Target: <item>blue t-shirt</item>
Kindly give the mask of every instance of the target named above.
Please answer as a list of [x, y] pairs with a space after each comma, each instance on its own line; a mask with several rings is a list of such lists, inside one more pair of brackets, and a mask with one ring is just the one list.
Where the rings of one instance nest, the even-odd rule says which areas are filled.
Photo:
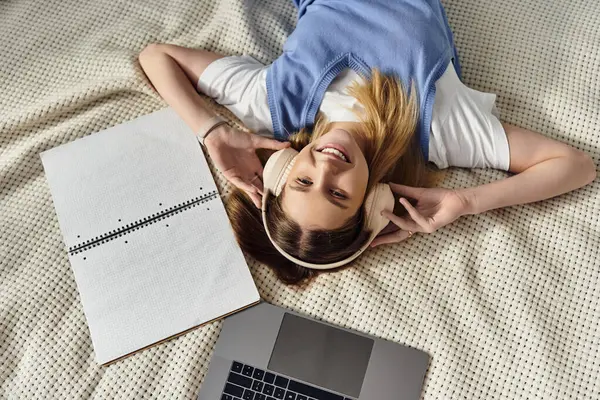
[[325, 92], [332, 80], [343, 70], [348, 67], [365, 77], [369, 76], [372, 68], [377, 68], [384, 74], [396, 75], [407, 89], [413, 81], [418, 93], [420, 110], [418, 128], [421, 147], [424, 157], [428, 160], [428, 145], [435, 88], [435, 84], [451, 60], [460, 76], [458, 57], [444, 10], [439, 0], [294, 0], [299, 12], [297, 26], [284, 45], [283, 53], [267, 70], [267, 92], [275, 137], [285, 139], [292, 133], [304, 127], [312, 127]]

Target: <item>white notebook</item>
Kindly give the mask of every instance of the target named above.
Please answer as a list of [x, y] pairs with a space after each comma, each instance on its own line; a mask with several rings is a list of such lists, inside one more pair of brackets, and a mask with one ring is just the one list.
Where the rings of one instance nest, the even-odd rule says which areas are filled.
[[259, 301], [259, 295], [241, 251], [236, 242], [223, 205], [201, 148], [193, 133], [170, 107], [57, 147], [40, 154], [88, 324], [97, 362], [105, 364], [200, 325], [242, 309]]

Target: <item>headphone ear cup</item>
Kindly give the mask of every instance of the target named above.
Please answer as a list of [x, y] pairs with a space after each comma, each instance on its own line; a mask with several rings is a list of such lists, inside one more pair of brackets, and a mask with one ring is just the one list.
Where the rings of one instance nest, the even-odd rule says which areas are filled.
[[373, 237], [386, 227], [390, 220], [381, 214], [383, 210], [393, 211], [394, 205], [394, 198], [392, 190], [388, 184], [378, 183], [371, 191], [365, 200], [364, 207], [366, 214], [366, 229], [371, 230]]
[[291, 148], [286, 148], [276, 152], [271, 155], [266, 164], [263, 171], [263, 186], [265, 190], [270, 190], [276, 197], [280, 194], [287, 177], [293, 166], [295, 159], [299, 152]]
[[274, 192], [276, 196], [279, 196], [282, 190], [284, 185], [287, 180], [288, 176], [294, 165], [296, 160], [295, 156], [287, 165], [285, 169], [278, 182]]

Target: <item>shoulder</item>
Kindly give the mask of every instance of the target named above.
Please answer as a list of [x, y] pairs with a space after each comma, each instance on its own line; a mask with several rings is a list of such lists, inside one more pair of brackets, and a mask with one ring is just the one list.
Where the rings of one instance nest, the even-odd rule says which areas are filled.
[[209, 65], [200, 78], [198, 84], [198, 90], [210, 97], [233, 113], [245, 125], [254, 132], [267, 135], [272, 133], [271, 115], [269, 110], [266, 86], [266, 75], [268, 66], [266, 66], [250, 56], [233, 56], [219, 59]]
[[433, 109], [429, 145], [429, 160], [441, 168], [452, 166], [471, 168], [493, 168], [507, 170], [509, 166], [510, 158], [507, 138], [499, 118], [495, 103], [496, 95], [492, 93], [481, 92], [467, 87], [459, 78], [452, 64], [449, 65], [443, 75], [436, 83], [436, 92]]

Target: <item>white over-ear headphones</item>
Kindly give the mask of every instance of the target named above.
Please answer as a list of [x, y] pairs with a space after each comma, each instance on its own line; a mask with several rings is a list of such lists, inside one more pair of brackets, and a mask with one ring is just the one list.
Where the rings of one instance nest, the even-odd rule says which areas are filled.
[[394, 198], [389, 185], [380, 183], [375, 186], [368, 195], [365, 201], [364, 206], [366, 214], [365, 224], [365, 228], [371, 231], [369, 239], [358, 251], [345, 259], [336, 262], [325, 264], [316, 264], [307, 262], [299, 259], [285, 252], [272, 238], [267, 225], [267, 195], [270, 191], [274, 196], [279, 196], [287, 179], [287, 177], [293, 166], [298, 152], [290, 148], [286, 148], [275, 153], [271, 156], [265, 166], [263, 174], [263, 180], [264, 190], [261, 209], [264, 228], [273, 246], [285, 257], [289, 260], [297, 264], [308, 268], [325, 270], [340, 267], [352, 261], [365, 251], [373, 240], [387, 225], [389, 220], [380, 214], [384, 210], [393, 211], [394, 203]]

